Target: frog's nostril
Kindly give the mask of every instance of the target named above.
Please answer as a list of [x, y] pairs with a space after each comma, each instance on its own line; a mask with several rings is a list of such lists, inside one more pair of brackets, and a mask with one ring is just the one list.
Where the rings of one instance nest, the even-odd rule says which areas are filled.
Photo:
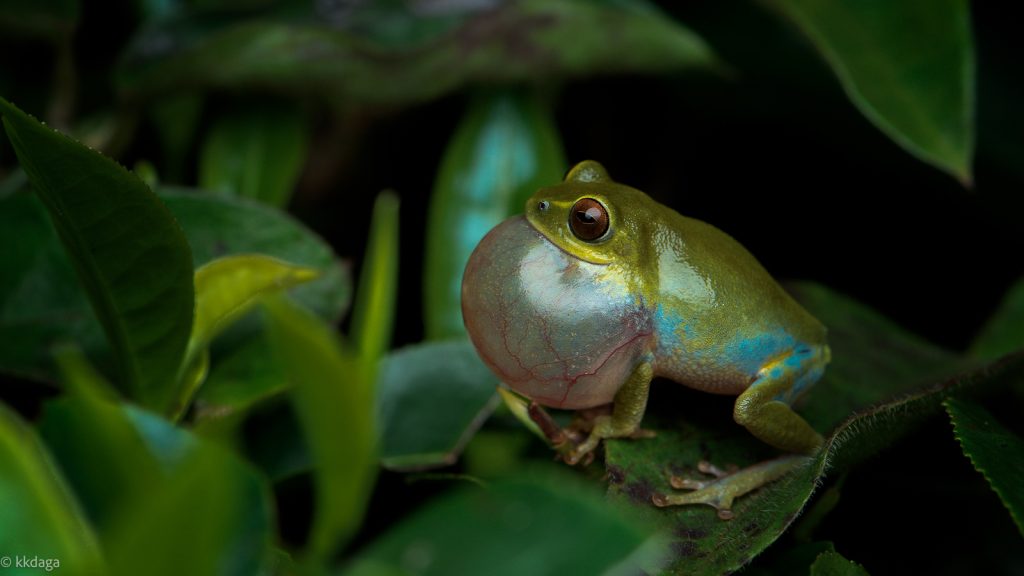
[[539, 201], [538, 208], [540, 211], [545, 211], [549, 208], [549, 204], [550, 205], [548, 201], [545, 200], [540, 202]]

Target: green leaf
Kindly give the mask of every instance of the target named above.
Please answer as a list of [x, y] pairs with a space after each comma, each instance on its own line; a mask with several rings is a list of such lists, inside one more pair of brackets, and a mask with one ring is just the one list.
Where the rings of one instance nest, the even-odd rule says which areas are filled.
[[427, 337], [433, 339], [466, 336], [461, 311], [461, 286], [464, 269], [473, 250], [487, 232], [510, 215], [521, 213], [528, 198], [540, 187], [557, 183], [565, 172], [566, 164], [562, 147], [550, 110], [537, 99], [518, 91], [500, 90], [477, 94], [448, 144], [434, 187], [429, 210], [424, 282], [424, 308]]
[[410, 346], [394, 352], [385, 358], [378, 381], [378, 410], [381, 434], [380, 457], [384, 467], [399, 470], [421, 469], [453, 464], [465, 445], [496, 405], [496, 378], [481, 361], [470, 343], [465, 340], [434, 342]]
[[[974, 143], [974, 51], [967, 0], [920, 0], [893, 2], [886, 0], [861, 0], [854, 2], [835, 2], [827, 0], [772, 0], [785, 15], [793, 20], [813, 42], [834, 70], [851, 100], [865, 116], [892, 139], [912, 154], [968, 183], [972, 180], [971, 167]], [[908, 23], [913, 23], [914, 34], [907, 34]]]
[[0, 507], [3, 511], [0, 521], [0, 540], [5, 548], [0, 554], [6, 560], [15, 555], [59, 560], [60, 570], [72, 574], [100, 574], [102, 570], [98, 544], [90, 526], [46, 451], [29, 426], [5, 405], [0, 404]]
[[195, 271], [196, 308], [195, 319], [186, 357], [190, 359], [196, 352], [208, 346], [214, 337], [252, 308], [261, 297], [313, 280], [319, 275], [316, 269], [298, 266], [259, 254], [244, 254], [224, 257], [205, 264]]
[[[45, 210], [34, 195], [19, 193], [0, 201], [0, 242], [5, 248], [0, 254], [4, 274], [0, 275], [0, 342], [0, 369], [39, 380], [55, 380], [50, 348], [55, 342], [74, 341], [102, 368], [106, 346], [102, 331], [75, 277], [74, 271], [48, 219]], [[290, 296], [328, 321], [335, 322], [341, 317], [351, 297], [351, 286], [347, 267], [340, 264], [326, 243], [291, 217], [277, 210], [242, 199], [221, 198], [206, 194], [166, 189], [161, 196], [184, 229], [198, 266], [224, 256], [251, 253], [259, 253], [320, 271], [319, 279], [289, 290]], [[244, 331], [241, 325], [230, 332]]]
[[328, 322], [337, 322], [348, 308], [352, 293], [348, 267], [340, 264], [329, 245], [321, 238], [297, 220], [282, 211], [241, 198], [224, 198], [178, 188], [166, 188], [161, 191], [161, 196], [181, 223], [193, 252], [197, 267], [224, 256], [244, 254], [261, 254], [300, 266], [316, 269], [320, 274], [318, 279], [296, 287], [289, 292], [290, 296]]
[[659, 555], [653, 528], [637, 520], [621, 508], [605, 501], [593, 488], [565, 472], [496, 483], [485, 489], [471, 488], [435, 500], [391, 530], [363, 551], [342, 575], [389, 574], [464, 576], [482, 574], [495, 576], [529, 574], [537, 576], [563, 574], [633, 574], [657, 565]]
[[399, 208], [398, 198], [392, 193], [384, 192], [379, 195], [375, 203], [370, 228], [369, 237], [356, 295], [351, 326], [351, 340], [365, 359], [376, 362], [389, 347], [391, 339], [398, 282]]
[[259, 332], [241, 342], [214, 363], [203, 386], [197, 395], [195, 402], [196, 409], [195, 418], [198, 423], [229, 417], [245, 412], [259, 402], [278, 396], [290, 388], [284, 369], [274, 356], [265, 332]]
[[1020, 531], [1024, 536], [1024, 492], [1020, 491], [1024, 483], [1024, 440], [1002, 425], [986, 409], [976, 402], [957, 398], [949, 398], [944, 404], [964, 453], [978, 472], [982, 474], [1003, 502]]
[[1024, 348], [1024, 278], [1010, 288], [999, 307], [979, 332], [971, 346], [970, 352], [973, 356], [986, 360], [992, 360], [1004, 355]]
[[177, 454], [165, 480], [151, 487], [144, 496], [130, 502], [112, 530], [106, 545], [113, 574], [126, 576], [131, 574], [168, 575], [186, 574], [243, 576], [258, 573], [270, 554], [270, 495], [264, 481], [233, 455], [217, 447], [198, 442], [194, 438], [174, 429], [170, 424], [151, 415], [135, 412], [135, 421], [146, 432], [155, 433], [155, 441], [170, 444], [164, 448], [177, 448]]
[[593, 2], [585, 0], [529, 0], [468, 7], [458, 3], [427, 11], [405, 2], [396, 10], [384, 2], [363, 3], [347, 11], [337, 26], [326, 26], [322, 12], [288, 20], [253, 19], [234, 21], [209, 17], [180, 18], [141, 33], [129, 48], [116, 77], [119, 90], [131, 99], [169, 92], [180, 86], [236, 87], [258, 85], [298, 94], [318, 94], [332, 100], [342, 97], [358, 100], [407, 104], [434, 98], [474, 83], [534, 82], [538, 79], [624, 72], [658, 73], [717, 64], [709, 48], [696, 34], [676, 23], [645, 1]]
[[303, 112], [287, 101], [272, 101], [236, 106], [216, 119], [207, 134], [200, 152], [199, 165], [199, 183], [201, 188], [209, 191], [239, 195], [257, 199], [271, 205], [282, 207], [287, 204], [296, 185], [305, 161], [309, 137], [309, 127]]
[[790, 288], [807, 309], [828, 326], [833, 358], [821, 382], [807, 392], [797, 410], [818, 430], [827, 433], [825, 448], [792, 473], [737, 500], [733, 507], [735, 519], [723, 522], [709, 506], [687, 506], [659, 509], [650, 504], [653, 493], [670, 493], [669, 473], [700, 477], [695, 468], [702, 459], [721, 466], [732, 464], [745, 466], [773, 457], [776, 453], [731, 420], [731, 404], [714, 397], [690, 394], [669, 382], [654, 387], [644, 426], [658, 431], [653, 439], [608, 441], [606, 448], [606, 462], [611, 500], [633, 502], [645, 515], [661, 523], [674, 534], [672, 574], [716, 574], [736, 570], [767, 547], [793, 522], [828, 469], [841, 471], [889, 446], [896, 439], [941, 410], [941, 401], [957, 389], [969, 386], [1002, 384], [1024, 374], [1024, 357], [1015, 363], [1003, 363], [953, 375], [964, 369], [963, 362], [899, 328], [867, 307], [818, 286], [801, 283]]
[[863, 567], [855, 562], [848, 560], [835, 551], [825, 551], [819, 555], [810, 568], [810, 576], [869, 576], [869, 573]]
[[36, 193], [45, 204], [115, 354], [121, 379], [135, 397], [152, 406], [163, 407], [171, 400], [178, 368], [188, 340], [193, 310], [192, 257], [185, 237], [170, 211], [139, 179], [113, 161], [44, 126], [0, 98], [4, 127]]
[[326, 561], [334, 550], [355, 533], [361, 523], [376, 474], [373, 386], [376, 374], [376, 359], [371, 360], [356, 354], [342, 352], [336, 337], [328, 327], [306, 312], [280, 299], [270, 299], [265, 303], [269, 313], [271, 342], [293, 386], [291, 398], [315, 464], [316, 506], [308, 551], [314, 562]]
[[64, 384], [71, 394], [46, 403], [38, 430], [57, 460], [92, 521], [103, 534], [109, 528], [111, 520], [120, 510], [123, 503], [132, 498], [138, 498], [147, 493], [158, 477], [157, 460], [151, 455], [135, 427], [117, 403], [117, 398], [111, 395], [103, 378], [96, 373], [76, 348], [63, 348], [57, 355]]
[[182, 182], [186, 171], [186, 166], [199, 123], [204, 103], [203, 94], [193, 91], [184, 91], [180, 93], [171, 94], [154, 102], [147, 108], [147, 112], [159, 138], [163, 161], [162, 166], [166, 180], [173, 182]]

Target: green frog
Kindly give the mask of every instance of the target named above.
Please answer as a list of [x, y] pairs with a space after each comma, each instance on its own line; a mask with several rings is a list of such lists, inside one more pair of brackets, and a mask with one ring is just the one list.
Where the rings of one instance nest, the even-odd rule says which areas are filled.
[[588, 457], [604, 438], [638, 437], [652, 379], [659, 376], [705, 392], [736, 396], [732, 418], [761, 440], [789, 454], [728, 475], [705, 463], [702, 468], [722, 477], [709, 483], [672, 479], [673, 486], [694, 491], [654, 496], [659, 506], [701, 503], [715, 506], [723, 518], [729, 517], [733, 500], [796, 467], [823, 444], [823, 438], [792, 407], [792, 403], [821, 377], [830, 358], [825, 327], [788, 295], [749, 252], [729, 235], [706, 223], [679, 214], [636, 189], [614, 182], [598, 162], [586, 161], [574, 166], [561, 184], [540, 189], [526, 204], [525, 215], [507, 220], [490, 231], [473, 252], [464, 273], [462, 301], [464, 322], [478, 353], [507, 387], [542, 406], [576, 411], [611, 404], [611, 413], [595, 417], [580, 441], [562, 447], [563, 458], [572, 465]]

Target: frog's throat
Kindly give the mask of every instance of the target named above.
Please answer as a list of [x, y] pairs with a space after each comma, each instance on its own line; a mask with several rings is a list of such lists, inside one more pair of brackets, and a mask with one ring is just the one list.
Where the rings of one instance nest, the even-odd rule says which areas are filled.
[[531, 229], [545, 240], [569, 256], [595, 265], [608, 266], [611, 262], [590, 257], [583, 251], [573, 250], [566, 247], [564, 242], [557, 238], [544, 232], [529, 213], [523, 216]]

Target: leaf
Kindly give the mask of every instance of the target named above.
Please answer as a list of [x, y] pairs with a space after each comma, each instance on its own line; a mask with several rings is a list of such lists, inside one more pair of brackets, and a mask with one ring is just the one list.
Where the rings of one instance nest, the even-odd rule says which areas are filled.
[[384, 359], [378, 381], [377, 407], [381, 433], [380, 456], [383, 466], [397, 470], [414, 470], [453, 464], [465, 445], [494, 408], [497, 400], [495, 390], [498, 382], [490, 371], [479, 359], [471, 344], [465, 340], [425, 343], [407, 347], [392, 353]]
[[[972, 180], [971, 167], [974, 143], [974, 51], [967, 1], [959, 0], [890, 2], [886, 0], [863, 0], [855, 2], [831, 2], [827, 0], [773, 0], [773, 4], [796, 23], [812, 41], [834, 70], [851, 100], [870, 121], [910, 153], [968, 183]], [[915, 34], [907, 34], [907, 24], [913, 22]]]
[[[270, 546], [270, 496], [264, 481], [245, 465], [223, 449], [197, 442], [185, 447], [164, 481], [151, 488], [150, 492], [125, 507], [125, 514], [119, 518], [107, 545], [113, 573], [118, 575], [147, 574], [156, 576], [181, 574], [242, 576], [257, 573], [268, 558]], [[152, 416], [136, 413], [136, 417], [164, 437], [161, 441], [181, 442], [173, 434], [171, 425]]]
[[953, 425], [955, 435], [960, 443], [964, 453], [978, 472], [982, 474], [1003, 502], [1020, 531], [1024, 536], [1024, 493], [1020, 490], [1024, 483], [1024, 440], [1002, 425], [986, 409], [976, 402], [953, 397], [946, 400], [944, 405]]
[[3, 558], [9, 560], [11, 555], [57, 559], [61, 564], [61, 570], [73, 574], [100, 574], [102, 567], [98, 544], [90, 526], [46, 451], [29, 426], [5, 405], [0, 404], [0, 507], [3, 511], [0, 521], [0, 541], [4, 545]]
[[330, 247], [324, 240], [293, 217], [281, 211], [246, 199], [217, 197], [180, 188], [163, 188], [161, 196], [181, 223], [193, 251], [197, 267], [224, 256], [243, 254], [261, 254], [299, 266], [317, 269], [320, 273], [319, 278], [289, 291], [290, 296], [328, 322], [337, 322], [347, 310], [352, 294], [348, 268], [340, 263]]
[[456, 4], [428, 10], [409, 3], [368, 2], [337, 12], [328, 7], [289, 21], [256, 18], [232, 21], [221, 18], [183, 17], [140, 32], [125, 54], [115, 80], [121, 93], [132, 99], [170, 92], [181, 86], [239, 87], [257, 85], [298, 94], [320, 94], [332, 100], [340, 97], [363, 101], [409, 104], [435, 98], [470, 84], [528, 82], [538, 79], [622, 72], [665, 72], [716, 65], [712, 52], [696, 34], [669, 19], [647, 2], [636, 0], [596, 3], [583, 0], [531, 0], [497, 4]]
[[608, 505], [593, 488], [562, 472], [496, 483], [486, 489], [470, 488], [435, 500], [402, 522], [365, 549], [346, 570], [340, 572], [344, 575], [387, 574], [463, 576], [482, 574], [495, 576], [528, 574], [537, 576], [561, 574], [631, 574], [658, 562], [657, 546], [653, 546], [654, 530], [615, 505]]
[[891, 442], [938, 412], [942, 400], [957, 389], [979, 385], [996, 385], [1024, 375], [1024, 358], [963, 372], [965, 363], [908, 333], [860, 304], [815, 285], [800, 284], [790, 287], [800, 301], [828, 327], [833, 359], [820, 383], [806, 393], [804, 405], [796, 407], [819, 431], [828, 432], [824, 449], [792, 473], [737, 500], [733, 507], [735, 520], [720, 521], [712, 507], [687, 506], [659, 509], [651, 505], [652, 493], [670, 493], [669, 472], [697, 478], [696, 463], [704, 459], [720, 466], [731, 464], [746, 466], [771, 457], [776, 453], [731, 420], [732, 400], [689, 392], [667, 382], [655, 383], [644, 426], [658, 431], [655, 439], [617, 440], [606, 443], [606, 462], [611, 500], [633, 502], [644, 515], [658, 521], [672, 531], [674, 559], [669, 574], [716, 574], [738, 569], [773, 542], [795, 519], [828, 469], [843, 470], [889, 446]]
[[398, 284], [399, 202], [397, 197], [388, 191], [379, 195], [374, 206], [366, 252], [355, 299], [351, 324], [351, 339], [364, 358], [376, 362], [389, 347], [393, 329], [395, 304]]
[[[116, 574], [145, 573], [212, 573], [242, 576], [256, 573], [265, 560], [271, 529], [269, 494], [265, 481], [236, 456], [215, 447], [151, 413], [118, 403], [103, 392], [96, 375], [75, 349], [64, 349], [58, 357], [71, 395], [47, 402], [39, 428], [97, 527]], [[190, 484], [193, 474], [200, 474], [205, 487]], [[168, 559], [168, 567], [157, 566], [157, 559]], [[188, 557], [171, 562], [175, 554]]]
[[[4, 274], [0, 275], [0, 342], [0, 369], [39, 380], [55, 380], [50, 351], [52, 344], [63, 341], [76, 342], [102, 369], [106, 347], [102, 331], [74, 276], [74, 272], [38, 199], [30, 194], [15, 194], [0, 201], [0, 244], [6, 248], [0, 254]], [[197, 267], [223, 256], [258, 253], [318, 270], [321, 275], [318, 279], [289, 290], [291, 296], [329, 322], [337, 321], [348, 306], [351, 290], [348, 268], [339, 263], [328, 245], [311, 231], [286, 214], [244, 199], [231, 199], [176, 190], [162, 192], [162, 198], [180, 223], [191, 246]], [[251, 332], [253, 325], [236, 327], [232, 332]]]
[[82, 503], [92, 522], [103, 535], [125, 501], [146, 494], [156, 481], [159, 472], [157, 460], [151, 455], [135, 427], [117, 403], [117, 398], [106, 391], [108, 385], [92, 368], [76, 348], [63, 348], [57, 355], [65, 387], [70, 395], [46, 402], [39, 425], [39, 431]]
[[308, 123], [303, 113], [288, 101], [268, 101], [234, 107], [217, 118], [209, 129], [200, 152], [199, 165], [199, 183], [201, 188], [209, 191], [239, 195], [256, 199], [271, 205], [281, 207], [286, 206], [296, 185], [305, 161], [309, 137]]
[[197, 423], [224, 418], [244, 412], [259, 402], [280, 395], [290, 388], [284, 369], [274, 356], [265, 332], [259, 332], [241, 342], [214, 363], [203, 387], [199, 390], [195, 402]]
[[319, 273], [313, 268], [297, 266], [272, 258], [257, 254], [225, 256], [206, 264], [195, 271], [196, 311], [187, 359], [208, 345], [217, 334], [252, 309], [260, 297], [315, 279]]
[[433, 339], [466, 336], [461, 311], [461, 288], [464, 269], [474, 248], [489, 230], [510, 216], [522, 212], [527, 199], [540, 187], [557, 183], [565, 172], [566, 164], [562, 147], [550, 110], [537, 99], [523, 93], [505, 89], [477, 94], [448, 144], [434, 186], [429, 211], [424, 283], [424, 308], [427, 337]]
[[992, 360], [1014, 351], [1024, 349], [1024, 278], [1010, 288], [996, 311], [985, 324], [976, 337], [970, 348], [970, 352], [973, 356], [986, 360]]
[[173, 393], [176, 374], [187, 344], [193, 310], [192, 257], [185, 237], [170, 211], [140, 180], [113, 161], [45, 127], [0, 98], [4, 127], [35, 191], [46, 207], [116, 356], [120, 378], [136, 398], [151, 406], [165, 407]]
[[334, 550], [355, 533], [364, 514], [376, 474], [373, 386], [376, 373], [376, 361], [340, 349], [335, 335], [324, 325], [306, 312], [280, 299], [270, 299], [265, 303], [269, 314], [271, 343], [284, 367], [289, 380], [294, 383], [291, 398], [315, 464], [316, 508], [307, 550], [315, 563], [326, 560]]
[[186, 166], [199, 123], [204, 103], [203, 94], [193, 91], [185, 91], [180, 93], [170, 94], [152, 103], [147, 109], [147, 113], [160, 141], [165, 179], [174, 182], [181, 182], [184, 178]]
[[860, 565], [843, 557], [835, 551], [825, 551], [820, 554], [810, 568], [810, 576], [869, 576], [869, 573]]

